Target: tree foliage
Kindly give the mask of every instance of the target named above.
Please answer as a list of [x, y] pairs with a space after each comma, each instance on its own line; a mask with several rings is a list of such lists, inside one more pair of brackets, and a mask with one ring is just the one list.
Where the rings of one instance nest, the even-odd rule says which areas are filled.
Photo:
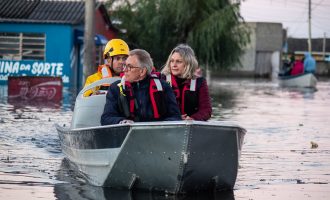
[[[229, 0], [139, 0], [132, 3], [129, 1], [123, 1], [111, 14], [112, 19], [116, 19], [120, 21], [119, 28], [126, 31], [122, 37], [134, 48], [142, 48], [147, 50], [153, 58], [156, 66], [161, 67], [165, 62], [171, 50], [179, 43], [187, 43], [195, 50], [199, 63], [203, 65], [207, 64], [213, 68], [227, 68], [238, 62], [240, 56], [243, 52], [243, 48], [249, 41], [249, 32], [245, 26], [242, 26], [243, 21], [239, 14], [239, 4], [231, 4]], [[109, 4], [113, 4], [117, 0], [112, 0]]]

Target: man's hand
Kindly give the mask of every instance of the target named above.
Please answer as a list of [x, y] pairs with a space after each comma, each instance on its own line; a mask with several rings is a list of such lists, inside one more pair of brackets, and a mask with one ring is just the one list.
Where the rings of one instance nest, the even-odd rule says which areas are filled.
[[182, 120], [193, 120], [193, 118], [192, 118], [186, 114], [182, 115], [181, 116]]
[[123, 120], [118, 123], [120, 124], [132, 124], [135, 122], [131, 120]]
[[98, 90], [96, 91], [95, 91], [91, 94], [94, 95], [98, 95], [105, 94], [108, 92], [103, 90]]

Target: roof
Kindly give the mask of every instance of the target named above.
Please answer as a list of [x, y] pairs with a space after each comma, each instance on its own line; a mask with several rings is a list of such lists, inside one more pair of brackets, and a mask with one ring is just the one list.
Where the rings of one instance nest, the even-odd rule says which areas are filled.
[[[70, 0], [62, 1], [64, 0], [0, 0], [0, 22], [29, 23], [48, 23], [71, 24], [79, 24], [84, 22], [85, 6], [84, 0], [80, 0], [76, 1]], [[96, 9], [100, 9], [107, 23], [112, 27], [110, 20], [104, 5], [100, 3], [96, 3]]]

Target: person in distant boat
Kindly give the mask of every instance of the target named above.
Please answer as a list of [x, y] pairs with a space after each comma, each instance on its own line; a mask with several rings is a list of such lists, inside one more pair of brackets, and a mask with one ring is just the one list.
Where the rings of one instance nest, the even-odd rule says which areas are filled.
[[290, 74], [290, 75], [294, 76], [295, 75], [303, 74], [304, 72], [304, 66], [302, 60], [296, 60], [293, 64]]
[[313, 58], [309, 52], [306, 52], [305, 55], [304, 60], [303, 64], [304, 62], [304, 69], [305, 73], [315, 73], [316, 67], [316, 62], [314, 58]]
[[[106, 78], [120, 76], [120, 74], [123, 70], [123, 66], [128, 56], [129, 50], [129, 48], [126, 42], [120, 39], [111, 39], [107, 44], [104, 50], [103, 57], [107, 62], [106, 64], [98, 66], [98, 68], [97, 72], [89, 76], [86, 80], [84, 87], [85, 87], [96, 81], [103, 79], [101, 78]], [[107, 84], [100, 87], [95, 88], [95, 90], [87, 90], [84, 94], [84, 96], [89, 96], [93, 94], [97, 94], [102, 90], [107, 90], [109, 86], [108, 84]]]
[[207, 83], [205, 78], [196, 76], [196, 69], [198, 69], [198, 62], [195, 56], [193, 49], [189, 46], [185, 44], [180, 44], [174, 48], [171, 52], [163, 69], [162, 68], [162, 73], [171, 86], [174, 92], [178, 104], [181, 112], [181, 116], [183, 120], [190, 120], [207, 121], [211, 116], [212, 110], [208, 88]]
[[287, 76], [291, 75], [291, 71], [295, 62], [295, 57], [294, 53], [291, 53], [290, 58], [288, 58], [288, 55], [283, 56], [285, 57], [283, 64], [283, 67], [279, 74], [279, 76]]
[[164, 80], [160, 80], [157, 76], [152, 74], [153, 63], [149, 53], [147, 51], [140, 49], [136, 49], [129, 52], [129, 55], [124, 66], [124, 76], [121, 81], [115, 82], [110, 86], [106, 96], [106, 102], [103, 113], [101, 117], [101, 123], [102, 125], [130, 123], [136, 122], [159, 121], [172, 121], [181, 120], [180, 112], [173, 92], [171, 88]]

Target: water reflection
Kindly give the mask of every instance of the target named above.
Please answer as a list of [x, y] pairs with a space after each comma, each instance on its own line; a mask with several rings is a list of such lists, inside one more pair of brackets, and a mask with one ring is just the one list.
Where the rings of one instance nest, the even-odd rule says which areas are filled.
[[108, 188], [96, 187], [86, 183], [84, 179], [76, 171], [72, 165], [71, 167], [70, 161], [64, 158], [62, 161], [61, 166], [56, 178], [63, 183], [56, 184], [54, 188], [55, 197], [61, 200], [93, 199], [98, 200], [160, 200], [164, 199], [165, 200], [215, 200], [219, 199], [224, 200], [234, 200], [234, 195], [233, 191], [227, 191], [212, 193], [214, 192], [203, 193], [199, 193], [187, 195], [168, 195], [163, 193], [151, 192], [153, 193], [147, 192], [132, 190], [134, 191], [112, 189]]
[[30, 100], [14, 99], [10, 98], [8, 99], [8, 103], [16, 107], [14, 108], [23, 108], [27, 106], [29, 106], [41, 108], [51, 108], [56, 109], [61, 108], [62, 104], [62, 101], [56, 102], [51, 101], [47, 101], [41, 100], [43, 101], [34, 100]]
[[65, 87], [62, 88], [63, 97], [61, 101], [57, 101], [38, 99], [30, 99], [14, 98], [10, 98], [8, 95], [8, 89], [7, 85], [0, 85], [0, 104], [3, 104], [8, 106], [10, 105], [14, 107], [14, 109], [23, 109], [26, 107], [34, 107], [38, 109], [48, 108], [55, 109], [60, 109], [64, 110], [66, 109], [73, 110], [77, 93], [77, 89], [73, 88]]
[[310, 99], [314, 99], [314, 95], [316, 91], [317, 93], [317, 89], [313, 88], [287, 88], [283, 89], [284, 93], [286, 91], [289, 93], [291, 98], [299, 98]]
[[118, 190], [106, 188], [98, 187], [94, 187], [86, 185], [77, 187], [75, 187], [71, 184], [57, 184], [54, 189], [55, 197], [60, 200], [75, 200], [84, 199], [107, 200], [167, 200], [234, 200], [234, 196], [232, 191], [220, 192], [213, 194], [199, 193], [192, 195], [168, 195], [157, 193], [144, 192], [138, 191]]

